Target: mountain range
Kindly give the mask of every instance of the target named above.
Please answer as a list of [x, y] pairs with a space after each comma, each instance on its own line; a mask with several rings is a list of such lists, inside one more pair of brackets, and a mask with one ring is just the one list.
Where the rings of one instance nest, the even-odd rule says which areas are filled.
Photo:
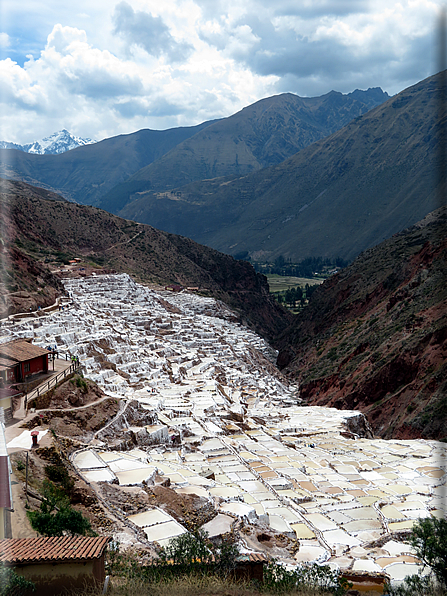
[[99, 204], [112, 211], [122, 202], [127, 204], [118, 211], [119, 215], [185, 236], [229, 254], [248, 253], [256, 260], [272, 260], [281, 255], [296, 262], [310, 256], [337, 257], [351, 260], [361, 252], [416, 222], [436, 207], [436, 163], [438, 151], [438, 100], [441, 78], [437, 75], [420, 82], [353, 120], [333, 134], [311, 144], [281, 163], [244, 176], [203, 180], [166, 192], [156, 192], [141, 186], [133, 193], [133, 182], [140, 172], [120, 187], [121, 195], [117, 196], [115, 188]]
[[222, 176], [239, 177], [282, 162], [304, 148], [338, 130], [353, 119], [386, 100], [389, 96], [378, 88], [344, 95], [333, 91], [323, 96], [312, 98], [302, 98], [289, 93], [263, 99], [233, 115], [217, 122], [181, 143], [160, 159], [142, 169], [102, 198], [99, 205], [112, 212], [116, 212], [132, 199], [149, 190], [153, 192], [165, 192], [199, 180], [207, 180]]
[[43, 155], [29, 154], [12, 149], [0, 149], [0, 175], [6, 178], [20, 180], [58, 193], [68, 200], [84, 204], [95, 204], [102, 195], [149, 163], [158, 159], [174, 147], [210, 124], [207, 122], [197, 126], [172, 129], [164, 131], [142, 130], [130, 134], [113, 137], [57, 155]]
[[88, 138], [83, 138], [75, 136], [70, 133], [65, 129], [54, 133], [49, 136], [37, 141], [28, 144], [22, 145], [17, 144], [4, 141], [0, 141], [0, 149], [15, 149], [26, 153], [43, 155], [54, 154], [60, 154], [70, 150], [90, 144], [96, 143], [96, 141]]
[[[142, 130], [132, 134], [115, 137], [56, 156], [23, 154], [12, 150], [0, 151], [1, 175], [41, 186], [61, 194], [67, 199], [84, 204], [100, 205], [110, 212], [116, 212], [128, 201], [127, 188], [136, 193], [149, 187], [164, 190], [189, 182], [222, 175], [239, 176], [282, 161], [306, 146], [344, 126], [349, 121], [387, 99], [388, 95], [379, 88], [344, 95], [333, 91], [319, 98], [302, 98], [288, 93], [261, 100], [228, 118], [203, 123], [194, 127], [172, 129], [164, 131]], [[120, 184], [129, 180], [123, 194]], [[104, 198], [110, 190], [112, 195]], [[116, 195], [119, 201], [114, 204]]]
[[111, 213], [189, 238], [228, 254], [248, 254], [253, 260], [268, 261], [281, 256], [295, 262], [315, 256], [352, 260], [361, 252], [418, 221], [436, 207], [436, 175], [439, 75], [435, 75], [390, 98], [380, 88], [344, 95], [334, 92], [318, 98], [300, 98], [289, 93], [261, 100], [228, 118], [204, 123], [195, 127], [156, 131], [146, 130], [105, 140], [58, 155], [32, 155], [10, 149], [0, 150], [1, 175], [57, 191], [70, 200], [99, 207]]

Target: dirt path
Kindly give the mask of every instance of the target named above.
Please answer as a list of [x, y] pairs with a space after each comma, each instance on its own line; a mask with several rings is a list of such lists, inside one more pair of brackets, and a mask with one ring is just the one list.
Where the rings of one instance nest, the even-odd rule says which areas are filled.
[[[105, 395], [97, 400], [78, 407], [63, 408], [50, 408], [38, 410], [34, 412], [26, 414], [23, 419], [16, 420], [16, 422], [6, 427], [5, 432], [6, 444], [21, 434], [25, 428], [25, 425], [38, 415], [50, 412], [58, 412], [56, 413], [84, 410], [93, 406], [93, 407], [110, 398], [109, 396]], [[39, 446], [48, 446], [51, 442], [51, 438], [46, 435], [39, 442]], [[8, 448], [8, 453], [11, 453], [25, 449], [18, 447], [11, 449]], [[110, 424], [115, 420], [115, 416], [108, 424]], [[43, 427], [39, 427], [39, 430], [47, 430]]]
[[134, 235], [133, 237], [126, 241], [120, 242], [107, 248], [106, 251], [110, 250], [116, 247], [124, 244], [128, 244], [131, 242], [144, 232], [144, 230], [141, 230], [141, 231]]
[[26, 498], [23, 483], [17, 479], [12, 472], [11, 479], [11, 485], [13, 504], [13, 512], [11, 512], [11, 528], [12, 538], [27, 538], [40, 536], [39, 534], [32, 529], [26, 514], [27, 509], [26, 506]]

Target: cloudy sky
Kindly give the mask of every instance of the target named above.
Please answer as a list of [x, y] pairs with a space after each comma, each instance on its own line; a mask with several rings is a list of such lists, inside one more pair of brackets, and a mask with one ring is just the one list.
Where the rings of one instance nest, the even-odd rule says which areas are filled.
[[71, 3], [58, 0], [0, 0], [0, 140], [24, 143], [38, 139], [64, 128], [77, 135], [99, 139], [144, 128], [158, 129], [194, 125], [209, 119], [228, 116], [261, 98], [285, 92], [306, 96], [322, 95], [332, 90], [348, 93], [358, 88], [380, 87], [392, 95], [436, 72], [436, 29], [441, 0], [77, 0]]

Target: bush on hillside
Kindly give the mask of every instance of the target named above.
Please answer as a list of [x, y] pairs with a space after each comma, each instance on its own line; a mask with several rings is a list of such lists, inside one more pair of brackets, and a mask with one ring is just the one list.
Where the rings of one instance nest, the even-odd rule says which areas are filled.
[[284, 593], [297, 592], [301, 591], [304, 592], [311, 590], [318, 594], [331, 594], [334, 596], [343, 596], [352, 585], [337, 571], [332, 570], [328, 565], [319, 565], [315, 564], [299, 567], [296, 569], [288, 570], [282, 565], [274, 561], [266, 566], [264, 573], [264, 589], [270, 592]]
[[79, 534], [84, 535], [89, 534], [93, 534], [90, 522], [78, 511], [71, 507], [70, 502], [63, 490], [57, 487], [46, 479], [43, 483], [43, 498], [39, 510], [31, 511], [27, 511], [27, 515], [33, 529], [39, 533], [46, 536], [61, 536], [65, 534], [69, 534], [74, 535]]

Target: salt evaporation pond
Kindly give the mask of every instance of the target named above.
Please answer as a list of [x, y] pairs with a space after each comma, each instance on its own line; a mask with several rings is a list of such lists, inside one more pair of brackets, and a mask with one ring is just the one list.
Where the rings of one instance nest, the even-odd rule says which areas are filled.
[[[114, 482], [117, 487], [150, 484], [156, 475], [168, 480], [178, 495], [195, 493], [216, 507], [216, 517], [205, 526], [213, 532], [227, 532], [241, 518], [246, 525], [292, 536], [299, 541], [299, 550], [287, 557], [287, 562], [324, 561], [351, 571], [384, 571], [397, 581], [418, 569], [411, 548], [399, 539], [422, 516], [446, 517], [446, 445], [432, 441], [366, 439], [364, 420], [358, 412], [299, 406], [297, 387], [291, 386], [270, 366], [265, 366], [266, 360], [274, 361], [275, 354], [262, 338], [234, 321], [233, 313], [217, 301], [187, 293], [158, 292], [134, 283], [127, 274], [65, 281], [65, 286], [74, 303], [66, 310], [1, 328], [3, 341], [16, 337], [30, 338], [37, 346], [57, 345], [59, 352], [79, 357], [86, 376], [96, 381], [107, 395], [125, 402], [137, 399], [157, 420], [145, 430], [162, 443], [125, 452], [112, 451], [105, 442], [74, 454], [72, 461], [81, 476], [95, 487], [98, 482]], [[187, 529], [156, 507], [145, 512], [128, 517], [128, 522], [144, 530], [148, 540], [164, 544]], [[241, 546], [246, 553], [250, 548], [241, 533]], [[178, 445], [169, 442], [172, 434], [181, 438]]]

